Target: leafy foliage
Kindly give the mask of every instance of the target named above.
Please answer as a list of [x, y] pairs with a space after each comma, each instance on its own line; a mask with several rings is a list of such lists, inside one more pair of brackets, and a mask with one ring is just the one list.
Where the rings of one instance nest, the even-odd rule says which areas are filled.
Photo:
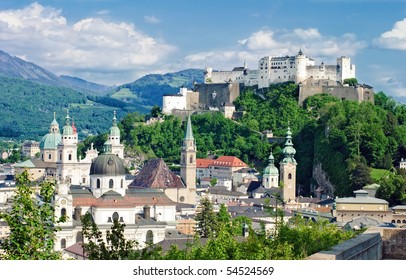
[[4, 219], [10, 227], [10, 235], [4, 240], [2, 248], [6, 253], [1, 258], [12, 260], [49, 260], [60, 259], [61, 257], [59, 252], [54, 251], [54, 245], [56, 232], [60, 229], [54, 225], [59, 222], [63, 222], [67, 217], [56, 220], [54, 214], [55, 209], [52, 202], [55, 189], [55, 182], [43, 182], [40, 186], [39, 198], [36, 198], [35, 189], [31, 184], [27, 170], [16, 177], [17, 183], [17, 189], [13, 199], [13, 205], [10, 213], [5, 212], [0, 214], [0, 219]]

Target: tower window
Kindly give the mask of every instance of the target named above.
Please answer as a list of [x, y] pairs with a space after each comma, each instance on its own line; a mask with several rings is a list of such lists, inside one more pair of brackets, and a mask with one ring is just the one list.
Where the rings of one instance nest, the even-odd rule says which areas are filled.
[[97, 186], [95, 187], [100, 188], [101, 186], [101, 184], [100, 179], [97, 179]]
[[109, 182], [109, 188], [113, 188], [114, 187], [114, 183], [113, 179], [110, 179]]
[[191, 155], [190, 158], [190, 163], [193, 163], [193, 155]]
[[52, 155], [50, 154], [48, 154], [48, 159], [51, 159], [52, 157]]
[[113, 221], [118, 221], [119, 219], [119, 214], [116, 212], [114, 212], [112, 216]]
[[66, 215], [66, 210], [67, 209], [63, 208], [61, 210], [61, 217], [67, 216]]
[[288, 179], [292, 179], [292, 174], [290, 172], [288, 175]]
[[72, 159], [72, 154], [69, 154], [68, 156], [68, 160], [71, 161]]

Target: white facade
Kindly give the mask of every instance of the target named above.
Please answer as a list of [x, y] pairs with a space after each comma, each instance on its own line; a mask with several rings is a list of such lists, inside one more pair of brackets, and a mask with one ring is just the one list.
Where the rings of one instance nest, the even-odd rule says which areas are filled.
[[291, 81], [297, 83], [303, 82], [308, 78], [333, 80], [342, 84], [346, 78], [355, 78], [355, 67], [351, 62], [350, 58], [343, 56], [337, 59], [337, 65], [326, 65], [323, 63], [316, 65], [313, 59], [304, 55], [301, 51], [295, 56], [285, 56], [281, 57], [273, 56], [268, 56], [261, 58], [258, 62], [258, 70], [248, 70], [244, 64], [244, 67], [236, 68], [232, 71], [214, 71], [210, 68], [206, 68], [205, 73], [205, 83], [225, 83], [230, 81], [242, 83], [247, 86], [258, 85], [258, 88], [265, 88], [272, 84], [287, 82]]
[[163, 96], [163, 103], [162, 112], [165, 114], [171, 114], [174, 109], [181, 110], [186, 110], [187, 108], [187, 96], [190, 91], [187, 88], [181, 87], [179, 93], [175, 94], [168, 94]]

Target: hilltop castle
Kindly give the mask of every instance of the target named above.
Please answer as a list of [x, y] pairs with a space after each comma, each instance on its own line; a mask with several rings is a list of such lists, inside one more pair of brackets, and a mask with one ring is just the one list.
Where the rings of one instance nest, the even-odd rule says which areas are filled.
[[291, 81], [298, 84], [303, 82], [308, 79], [327, 80], [335, 81], [336, 83], [343, 84], [345, 79], [351, 78], [355, 78], [355, 65], [351, 64], [350, 58], [343, 56], [337, 59], [337, 65], [325, 65], [323, 62], [319, 65], [315, 65], [315, 60], [307, 56], [300, 50], [296, 56], [284, 56], [282, 57], [268, 56], [261, 58], [258, 62], [258, 70], [249, 70], [246, 63], [241, 67], [237, 67], [230, 71], [213, 71], [212, 68], [206, 68], [204, 74], [204, 83], [220, 83], [235, 82], [242, 83], [246, 86], [258, 86], [259, 89], [268, 87], [272, 84], [287, 82]]

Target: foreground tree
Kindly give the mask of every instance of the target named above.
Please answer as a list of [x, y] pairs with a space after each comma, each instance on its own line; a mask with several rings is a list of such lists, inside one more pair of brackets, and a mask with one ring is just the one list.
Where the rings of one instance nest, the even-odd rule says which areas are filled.
[[60, 229], [54, 224], [65, 221], [66, 216], [56, 221], [54, 213], [54, 207], [52, 203], [55, 187], [55, 182], [45, 182], [40, 184], [40, 191], [38, 195], [35, 192], [35, 188], [31, 186], [27, 170], [16, 176], [17, 185], [15, 194], [13, 198], [13, 204], [10, 212], [0, 213], [0, 218], [7, 222], [10, 228], [10, 234], [3, 242], [2, 247], [4, 254], [1, 258], [12, 260], [52, 260], [61, 258], [60, 253], [54, 250], [56, 232]]
[[200, 204], [195, 217], [196, 225], [196, 232], [199, 237], [207, 238], [208, 237], [215, 235], [217, 230], [218, 230], [218, 220], [216, 215], [213, 210], [213, 205], [211, 201], [207, 198], [202, 198], [200, 202]]

